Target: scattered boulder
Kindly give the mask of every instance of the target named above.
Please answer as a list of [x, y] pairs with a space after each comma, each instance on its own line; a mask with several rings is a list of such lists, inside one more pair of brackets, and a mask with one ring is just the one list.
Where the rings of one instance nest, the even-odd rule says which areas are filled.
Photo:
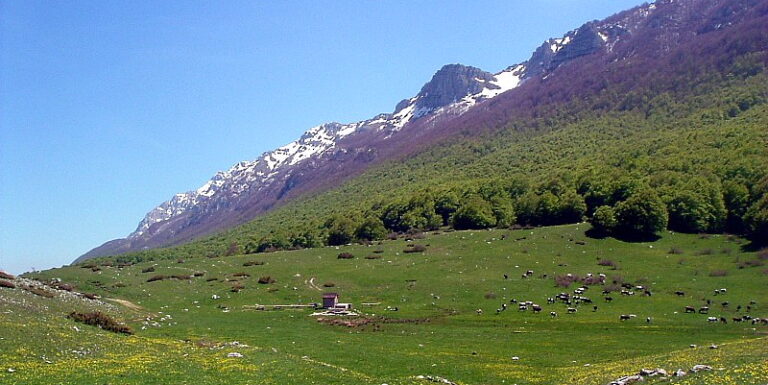
[[642, 382], [644, 381], [644, 377], [640, 375], [631, 375], [629, 376], [624, 376], [609, 383], [609, 385], [626, 385], [633, 384], [638, 382]]
[[244, 356], [240, 353], [236, 352], [231, 352], [233, 353], [228, 353], [227, 356], [229, 358], [241, 358]]
[[696, 373], [700, 372], [701, 371], [711, 371], [712, 369], [712, 367], [707, 365], [703, 365], [699, 364], [700, 365], [695, 365], [691, 368], [691, 372]]
[[677, 369], [677, 370], [673, 372], [673, 376], [678, 377], [682, 377], [687, 375], [687, 372], [686, 372], [681, 369]]

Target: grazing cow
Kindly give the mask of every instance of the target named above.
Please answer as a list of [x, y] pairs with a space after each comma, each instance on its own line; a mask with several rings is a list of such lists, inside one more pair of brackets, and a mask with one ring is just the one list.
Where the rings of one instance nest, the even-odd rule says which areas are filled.
[[742, 309], [741, 305], [738, 305], [736, 309], [737, 311], [741, 311], [741, 307]]
[[507, 309], [507, 305], [506, 303], [502, 303], [502, 305], [501, 305], [503, 310], [506, 310]]
[[547, 303], [549, 304], [553, 304], [557, 301], [554, 298], [550, 297], [547, 299]]
[[551, 311], [550, 314], [550, 316], [554, 318], [555, 317], [557, 317], [557, 313], [553, 311]]
[[742, 318], [740, 317], [732, 317], [733, 322], [742, 322]]
[[571, 314], [578, 312], [576, 308], [568, 307], [567, 310], [568, 313]]
[[650, 324], [652, 321], [652, 317], [647, 317], [646, 319], [646, 323]]
[[692, 306], [685, 306], [685, 313], [695, 313], [696, 311], [696, 309]]
[[597, 312], [598, 308], [599, 307], [595, 305], [594, 307], [593, 305], [593, 312]]
[[751, 308], [752, 309], [750, 305], [749, 304], [746, 308], [746, 312], [751, 312]]
[[538, 313], [538, 312], [542, 311], [542, 307], [540, 305], [536, 304], [532, 304], [532, 309], [534, 313]]
[[725, 301], [721, 303], [721, 306], [724, 308], [729, 306], [729, 302], [727, 301]]
[[481, 309], [476, 309], [476, 314], [481, 315], [483, 314], [483, 310]]
[[708, 306], [701, 306], [699, 310], [699, 314], [708, 314], [709, 308]]
[[508, 274], [503, 274], [505, 280], [507, 280], [509, 278]]
[[675, 291], [675, 295], [680, 296], [685, 296], [685, 292], [681, 291]]
[[647, 296], [652, 296], [652, 292], [649, 290], [644, 290], [644, 295]]
[[608, 296], [604, 298], [605, 302], [610, 302], [614, 299], [612, 297]]
[[520, 304], [518, 308], [519, 308], [519, 311], [526, 311], [528, 307], [524, 304]]
[[628, 314], [623, 314], [621, 315], [620, 316], [620, 321], [631, 320], [629, 319], [634, 318], [637, 316], [633, 314], [626, 315]]
[[718, 320], [718, 318], [716, 317], [708, 317], [707, 320], [709, 322], [717, 322]]
[[724, 324], [727, 324], [727, 320], [726, 318], [721, 316], [722, 317], [719, 317], [720, 322]]

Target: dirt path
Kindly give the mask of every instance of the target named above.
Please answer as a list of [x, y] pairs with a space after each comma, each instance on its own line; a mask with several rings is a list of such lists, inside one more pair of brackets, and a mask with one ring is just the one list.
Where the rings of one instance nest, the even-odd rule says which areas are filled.
[[116, 303], [121, 305], [129, 309], [136, 311], [140, 311], [141, 312], [146, 310], [142, 307], [130, 301], [121, 299], [111, 298], [103, 298], [104, 300]]
[[319, 291], [323, 291], [324, 290], [314, 283], [315, 277], [311, 277], [308, 282], [308, 285], [312, 288]]

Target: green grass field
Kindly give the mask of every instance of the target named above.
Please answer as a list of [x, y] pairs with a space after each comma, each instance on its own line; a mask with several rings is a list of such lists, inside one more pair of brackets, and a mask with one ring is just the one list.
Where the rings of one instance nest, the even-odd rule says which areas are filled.
[[[695, 364], [711, 365], [715, 370], [670, 380], [675, 384], [765, 384], [768, 380], [768, 327], [731, 319], [747, 314], [768, 319], [768, 273], [765, 266], [739, 268], [739, 262], [758, 260], [755, 251], [745, 251], [746, 241], [731, 237], [666, 233], [656, 242], [628, 243], [609, 238], [600, 240], [586, 237], [587, 224], [519, 230], [443, 232], [410, 242], [400, 239], [369, 246], [358, 245], [230, 257], [148, 262], [122, 268], [102, 266], [100, 271], [73, 266], [28, 275], [45, 281], [58, 277], [83, 292], [131, 302], [135, 308], [104, 299], [105, 305], [96, 301], [41, 297], [16, 289], [0, 289], [0, 384], [133, 384], [137, 383], [252, 384], [429, 384], [416, 376], [439, 376], [459, 384], [606, 384], [619, 376], [637, 373], [642, 368], [688, 369]], [[309, 309], [255, 310], [255, 306], [318, 303], [324, 290], [336, 292], [370, 318], [386, 317], [356, 328], [318, 322]], [[555, 286], [554, 275], [607, 274], [606, 285], [593, 285], [584, 293], [594, 304], [581, 304], [575, 314], [567, 314], [565, 303], [547, 304], [547, 298], [562, 292], [572, 293], [581, 283], [565, 288]], [[128, 323], [137, 333], [132, 336], [117, 335], [65, 319], [69, 311], [100, 309]], [[651, 296], [610, 294], [614, 301], [605, 303], [601, 291], [615, 280], [650, 287]], [[187, 280], [146, 281], [153, 275], [193, 274], [197, 271], [205, 275]], [[518, 311], [512, 299], [540, 303], [542, 312]], [[684, 307], [706, 305], [705, 299], [712, 300], [710, 314], [685, 314]], [[428, 246], [425, 253], [404, 253], [409, 242]], [[706, 322], [708, 316], [727, 317], [728, 324]], [[619, 268], [597, 265], [600, 259], [612, 260]], [[259, 285], [258, 278], [269, 275], [277, 282]], [[236, 280], [246, 288], [237, 293], [230, 291]], [[355, 259], [337, 259], [339, 252], [353, 253]], [[634, 314], [638, 317], [620, 322], [621, 314]], [[227, 358], [230, 352], [242, 353], [243, 358]], [[263, 265], [243, 266], [247, 261], [261, 261]], [[713, 291], [723, 287], [728, 293], [715, 296]], [[156, 264], [154, 273], [141, 271]], [[503, 302], [509, 308], [496, 315]], [[528, 270], [534, 271], [530, 278], [521, 277]], [[251, 277], [234, 277], [242, 271]]]

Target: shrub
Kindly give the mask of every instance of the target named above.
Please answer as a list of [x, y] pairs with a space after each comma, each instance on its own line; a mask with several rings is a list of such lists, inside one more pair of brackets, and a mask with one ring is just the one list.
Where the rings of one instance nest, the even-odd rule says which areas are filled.
[[155, 275], [149, 278], [148, 278], [146, 282], [150, 282], [161, 281], [169, 278], [168, 276], [164, 275]]
[[12, 275], [3, 271], [0, 271], [0, 279], [15, 279], [15, 276]]
[[765, 248], [758, 251], [756, 256], [758, 260], [768, 260], [768, 249], [765, 249]]
[[498, 296], [495, 293], [491, 292], [486, 292], [484, 296], [485, 299], [494, 299]]
[[206, 282], [211, 282], [216, 281], [219, 279], [217, 278], [214, 277], [206, 279]]
[[618, 269], [618, 265], [612, 260], [606, 259], [600, 259], [597, 263], [598, 265], [603, 266], [611, 267], [613, 270], [617, 270]]
[[417, 253], [427, 251], [426, 246], [422, 245], [415, 244], [402, 251], [405, 253]]
[[330, 287], [334, 287], [337, 285], [333, 282], [326, 282], [322, 285], [325, 287], [332, 288]]
[[252, 276], [248, 273], [243, 272], [240, 272], [232, 274], [234, 277], [247, 277], [245, 278]]
[[66, 283], [57, 283], [53, 285], [55, 288], [61, 290], [71, 292], [74, 290], [74, 286], [71, 285]]
[[[384, 253], [384, 250], [380, 249], [378, 249], [373, 251], [374, 254], [380, 254]], [[766, 255], [768, 258], [768, 249], [766, 249]]]
[[380, 259], [381, 257], [381, 255], [379, 255], [371, 254], [373, 255], [369, 255], [364, 258], [367, 259], [372, 260], [375, 259]]
[[570, 275], [557, 275], [554, 277], [555, 285], [558, 287], [568, 288], [572, 283], [576, 281], [576, 277], [572, 275], [568, 274]]
[[350, 253], [346, 252], [341, 252], [343, 253], [338, 254], [337, 258], [340, 259], [353, 259], [354, 257], [354, 255]]
[[261, 284], [269, 284], [274, 283], [277, 281], [270, 276], [263, 276], [258, 279], [258, 283]]
[[677, 255], [682, 254], [684, 253], [682, 249], [677, 247], [673, 247], [667, 252], [670, 254], [675, 254]]
[[267, 289], [267, 292], [275, 292], [279, 291], [279, 288], [275, 287], [271, 287]]
[[205, 275], [205, 272], [196, 272], [192, 275], [195, 277], [201, 277]]
[[616, 230], [625, 235], [649, 235], [666, 229], [668, 221], [668, 215], [666, 207], [663, 201], [659, 198], [657, 194], [651, 190], [644, 190], [633, 194], [626, 200], [618, 204], [615, 208]]
[[241, 283], [238, 282], [234, 284], [233, 285], [230, 290], [232, 292], [237, 293], [244, 289], [246, 287]]
[[179, 264], [181, 264], [185, 263], [185, 260], [181, 258], [180, 258], [175, 261]]
[[72, 312], [66, 317], [77, 322], [83, 323], [88, 325], [95, 326], [108, 331], [130, 335], [134, 333], [131, 328], [118, 322], [108, 315], [97, 311], [98, 312], [86, 313]]
[[715, 271], [711, 271], [709, 274], [710, 277], [723, 277], [728, 275], [728, 272], [725, 270], [713, 270]]
[[698, 251], [694, 254], [699, 256], [706, 255], [711, 255], [715, 253], [713, 249], [705, 249]]
[[263, 265], [266, 264], [262, 261], [248, 261], [243, 264], [244, 267], [257, 266]]
[[16, 288], [16, 285], [12, 282], [4, 280], [0, 280], [0, 287], [11, 288], [13, 289]]
[[87, 263], [82, 265], [79, 267], [86, 269], [93, 269], [98, 267], [98, 265], [94, 263]]
[[96, 294], [90, 293], [82, 293], [83, 296], [88, 299], [95, 300], [98, 298]]
[[118, 282], [114, 284], [113, 283], [112, 287], [117, 288], [122, 288], [128, 286], [124, 283], [122, 282]]
[[755, 267], [764, 266], [765, 262], [761, 260], [748, 260], [750, 261], [745, 261], [741, 262], [738, 264], [738, 268], [741, 269], [751, 267]]
[[42, 297], [48, 298], [52, 298], [56, 295], [55, 294], [44, 289], [32, 286], [27, 286], [23, 288], [23, 289], [31, 293]]
[[151, 266], [141, 270], [142, 273], [146, 273], [155, 272], [155, 270], [156, 270], [154, 266]]
[[182, 274], [178, 274], [176, 275], [172, 275], [169, 277], [167, 278], [171, 278], [181, 280], [190, 280], [192, 279], [192, 275]]

